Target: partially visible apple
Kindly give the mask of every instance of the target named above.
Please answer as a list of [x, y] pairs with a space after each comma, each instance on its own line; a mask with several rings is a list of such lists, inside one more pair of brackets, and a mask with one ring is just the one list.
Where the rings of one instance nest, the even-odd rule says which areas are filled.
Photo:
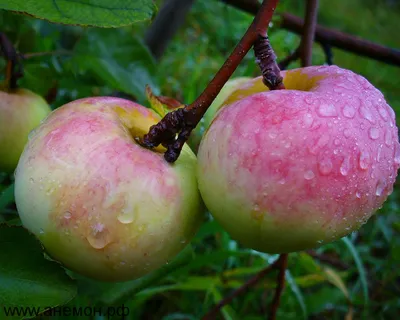
[[40, 123], [51, 111], [50, 107], [44, 99], [40, 96], [27, 89], [17, 89], [9, 91], [0, 91], [0, 171], [11, 173], [15, 170], [20, 156], [27, 141], [29, 133], [40, 124]]
[[37, 236], [52, 257], [76, 272], [98, 280], [111, 281], [123, 281], [137, 278], [167, 263], [191, 241], [202, 219], [203, 205], [197, 186], [195, 171], [197, 159], [186, 144], [179, 159], [173, 164], [166, 162], [161, 149], [149, 150], [142, 147], [136, 140], [148, 132], [150, 126], [158, 122], [161, 118], [149, 109], [124, 99], [107, 97], [96, 97], [74, 101], [57, 109], [31, 134], [30, 139], [21, 157], [16, 171], [15, 192], [16, 203], [23, 225]]
[[198, 155], [198, 179], [200, 192], [206, 205], [212, 214], [233, 237], [245, 246], [268, 253], [284, 253], [308, 249], [334, 241], [356, 230], [371, 217], [391, 193], [400, 163], [400, 148], [394, 112], [386, 102], [382, 94], [361, 76], [335, 66], [323, 66], [298, 69], [282, 72], [287, 90], [268, 91], [260, 77], [246, 83], [231, 94], [205, 134], [200, 145]]

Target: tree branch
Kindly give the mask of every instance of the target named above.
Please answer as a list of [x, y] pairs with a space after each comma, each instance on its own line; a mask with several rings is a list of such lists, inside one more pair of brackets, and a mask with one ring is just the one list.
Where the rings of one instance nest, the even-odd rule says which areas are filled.
[[306, 9], [305, 21], [300, 47], [301, 45], [301, 53], [300, 57], [302, 66], [305, 67], [312, 65], [312, 48], [314, 41], [314, 37], [316, 28], [318, 11], [318, 0], [307, 0]]
[[[316, 25], [315, 37], [315, 41], [321, 43], [328, 44], [331, 46], [366, 57], [392, 65], [400, 66], [400, 50], [398, 50], [380, 45], [336, 30], [324, 27], [320, 25]], [[284, 13], [279, 15], [281, 16], [280, 27], [297, 34], [302, 35], [304, 20], [294, 15], [288, 13]], [[254, 15], [257, 11], [260, 5], [248, 0], [220, 0], [239, 9]]]
[[281, 296], [283, 292], [285, 284], [285, 275], [288, 263], [288, 254], [282, 254], [279, 258], [279, 265], [278, 263], [279, 271], [277, 281], [277, 285], [275, 293], [270, 312], [269, 317], [270, 320], [275, 320], [278, 308], [279, 308]]
[[[20, 57], [18, 53], [11, 42], [3, 32], [0, 32], [0, 50], [3, 55], [7, 61], [6, 76], [5, 75], [6, 81], [6, 86], [10, 89], [17, 89], [17, 80], [23, 76], [22, 65], [19, 63]], [[18, 71], [15, 67], [19, 66]]]
[[161, 144], [167, 148], [167, 152], [163, 155], [168, 162], [174, 162], [178, 158], [184, 144], [187, 140], [191, 132], [199, 122], [224, 85], [229, 79], [238, 66], [260, 35], [265, 35], [279, 0], [265, 0], [259, 10], [252, 23], [236, 47], [206, 88], [194, 102], [184, 108], [179, 109], [169, 113], [157, 124], [151, 127], [148, 134], [143, 137], [142, 145], [148, 148], [152, 148]]
[[165, 0], [155, 19], [145, 34], [145, 42], [156, 59], [160, 59], [166, 49], [168, 44], [176, 32], [181, 26], [184, 23], [186, 14], [188, 13], [195, 0]]
[[285, 255], [281, 255], [277, 260], [267, 267], [263, 269], [251, 278], [245, 283], [243, 285], [232, 292], [224, 298], [207, 313], [201, 320], [210, 320], [215, 319], [218, 314], [223, 307], [228, 304], [232, 302], [234, 298], [244, 293], [249, 289], [254, 286], [258, 283], [269, 273], [276, 269], [281, 267], [282, 263], [281, 261], [285, 259]]

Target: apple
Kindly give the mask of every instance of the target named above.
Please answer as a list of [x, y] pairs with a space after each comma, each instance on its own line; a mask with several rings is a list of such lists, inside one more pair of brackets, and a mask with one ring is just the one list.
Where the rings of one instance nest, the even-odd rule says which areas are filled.
[[198, 160], [186, 144], [179, 159], [172, 165], [163, 158], [164, 148], [152, 150], [144, 148], [137, 142], [160, 118], [155, 112], [133, 102], [119, 98], [105, 97], [78, 99], [55, 110], [48, 117], [31, 135], [18, 164], [15, 180], [15, 196], [17, 208], [23, 225], [38, 237], [51, 257], [77, 273], [102, 281], [124, 281], [138, 278], [167, 263], [190, 242], [202, 220], [203, 204], [198, 190], [195, 171]]
[[30, 90], [21, 88], [8, 91], [0, 91], [0, 171], [11, 173], [15, 170], [20, 156], [28, 140], [28, 136], [31, 130], [38, 126], [43, 119], [51, 112], [51, 108], [43, 98]]
[[200, 192], [207, 207], [215, 218], [233, 238], [243, 245], [266, 253], [287, 253], [316, 247], [336, 240], [356, 230], [370, 218], [392, 192], [400, 161], [400, 149], [394, 111], [386, 102], [382, 94], [362, 76], [336, 66], [315, 66], [282, 72], [287, 90], [268, 91], [260, 77], [247, 82], [236, 90], [227, 99], [203, 137], [198, 152], [198, 180]]

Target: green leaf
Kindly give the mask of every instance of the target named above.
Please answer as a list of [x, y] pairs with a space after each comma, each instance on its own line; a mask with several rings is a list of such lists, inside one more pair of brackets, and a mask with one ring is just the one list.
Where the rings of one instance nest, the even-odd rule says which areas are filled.
[[111, 1], [107, 0], [17, 0], [0, 0], [0, 9], [15, 11], [26, 14], [55, 23], [89, 26], [104, 27], [119, 27], [129, 25], [139, 21], [147, 20], [151, 18], [156, 8], [152, 0], [115, 0]]
[[302, 311], [303, 319], [308, 319], [308, 313], [307, 309], [302, 292], [301, 292], [299, 287], [296, 282], [291, 273], [288, 269], [286, 272], [286, 276], [287, 282], [290, 288], [294, 294], [300, 306]]
[[14, 201], [14, 184], [11, 184], [4, 190], [0, 193], [0, 214], [2, 210], [3, 210], [10, 204]]
[[107, 305], [119, 305], [126, 302], [129, 298], [133, 298], [135, 294], [145, 289], [154, 283], [162, 279], [167, 275], [178, 269], [182, 266], [187, 264], [193, 257], [193, 250], [191, 246], [187, 246], [174, 260], [149, 274], [143, 277], [136, 280], [122, 283], [117, 283], [110, 286], [101, 293], [99, 300], [102, 306]]
[[5, 307], [34, 308], [39, 308], [43, 312], [45, 308], [53, 307], [65, 304], [69, 301], [77, 294], [77, 290], [75, 282], [67, 276], [63, 268], [58, 264], [45, 259], [39, 241], [31, 234], [21, 227], [7, 227], [3, 225], [0, 229], [0, 306]]
[[357, 250], [351, 241], [346, 237], [345, 237], [341, 239], [345, 244], [349, 250], [353, 257], [357, 267], [360, 278], [361, 284], [363, 289], [364, 301], [364, 305], [367, 306], [369, 305], [368, 283], [364, 266], [360, 257]]

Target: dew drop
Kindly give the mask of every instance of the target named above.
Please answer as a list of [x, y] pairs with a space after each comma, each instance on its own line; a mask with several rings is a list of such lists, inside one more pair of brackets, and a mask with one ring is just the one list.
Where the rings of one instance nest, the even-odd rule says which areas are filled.
[[360, 153], [359, 164], [359, 165], [362, 170], [366, 170], [368, 168], [369, 164], [370, 155], [369, 154], [367, 151], [363, 151]]
[[378, 111], [381, 116], [383, 120], [387, 121], [388, 119], [388, 114], [384, 107], [380, 107], [379, 106]]
[[356, 110], [355, 108], [349, 105], [345, 105], [342, 112], [344, 117], [349, 118], [353, 118], [355, 116]]
[[283, 178], [279, 180], [278, 183], [282, 185], [284, 185], [286, 182], [285, 178]]
[[34, 183], [34, 179], [32, 178], [29, 179], [30, 183]]
[[360, 114], [361, 114], [363, 118], [367, 119], [370, 123], [375, 123], [374, 118], [373, 120], [373, 116], [370, 110], [365, 107], [362, 106], [360, 109]]
[[317, 112], [321, 117], [334, 117], [338, 114], [337, 113], [335, 106], [332, 104], [322, 104], [318, 107]]
[[41, 227], [39, 231], [40, 234], [44, 234], [44, 231]]
[[64, 218], [68, 220], [69, 219], [70, 219], [72, 215], [71, 212], [67, 211], [66, 211], [64, 215]]
[[334, 142], [334, 143], [337, 147], [340, 143], [340, 140], [339, 139], [335, 139]]
[[376, 189], [375, 195], [379, 197], [380, 196], [381, 196], [386, 185], [385, 181], [383, 180], [379, 180], [377, 184]]
[[129, 224], [133, 222], [135, 217], [134, 212], [131, 210], [128, 211], [130, 212], [125, 212], [125, 210], [124, 210], [117, 216], [118, 221], [124, 224]]
[[343, 161], [340, 168], [340, 172], [343, 176], [347, 176], [349, 172], [350, 168], [350, 158], [347, 156], [346, 156]]
[[400, 147], [398, 143], [397, 142], [395, 149], [394, 161], [396, 164], [400, 164]]
[[275, 132], [269, 132], [268, 135], [271, 139], [274, 139], [279, 135]]
[[377, 162], [380, 162], [381, 158], [382, 148], [383, 150], [383, 145], [381, 145], [378, 147], [377, 156]]
[[333, 165], [331, 160], [327, 158], [326, 159], [322, 159], [319, 163], [319, 171], [322, 175], [326, 175], [330, 173], [332, 171]]
[[304, 173], [304, 177], [306, 180], [310, 180], [314, 178], [315, 176], [314, 172], [311, 170], [309, 170]]
[[106, 232], [104, 225], [100, 223], [96, 223], [96, 224], [92, 226], [92, 228], [91, 232], [86, 238], [89, 243], [93, 248], [97, 249], [101, 249], [107, 246], [110, 242], [108, 235]]
[[343, 132], [343, 133], [345, 137], [345, 138], [349, 138], [351, 135], [351, 130], [349, 129], [345, 129]]
[[371, 127], [369, 131], [369, 137], [373, 140], [375, 140], [379, 138], [379, 130], [377, 128], [373, 127]]
[[391, 132], [389, 129], [386, 131], [385, 138], [385, 143], [388, 147], [389, 146], [392, 144], [392, 137]]

